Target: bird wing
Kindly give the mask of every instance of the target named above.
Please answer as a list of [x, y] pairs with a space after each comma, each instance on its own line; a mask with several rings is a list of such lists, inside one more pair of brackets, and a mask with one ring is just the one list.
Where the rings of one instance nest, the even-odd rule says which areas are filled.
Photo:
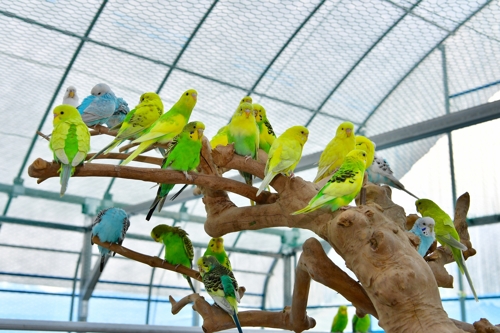
[[189, 259], [192, 261], [194, 257], [194, 251], [193, 246], [191, 240], [187, 237], [187, 233], [186, 235], [182, 236], [183, 244], [184, 244], [184, 248]]
[[450, 247], [462, 250], [462, 251], [466, 251], [468, 248], [463, 244], [457, 240], [453, 238], [450, 234], [445, 234], [447, 235], [436, 235], [436, 238], [440, 243], [449, 245]]
[[[170, 134], [172, 135], [172, 138], [181, 132], [183, 128], [187, 123], [187, 119], [181, 114], [175, 114], [177, 115], [172, 115], [158, 119], [151, 127], [148, 133], [146, 133], [132, 142], [139, 143], [150, 140], [157, 139], [163, 136]], [[166, 116], [167, 114], [163, 115]]]

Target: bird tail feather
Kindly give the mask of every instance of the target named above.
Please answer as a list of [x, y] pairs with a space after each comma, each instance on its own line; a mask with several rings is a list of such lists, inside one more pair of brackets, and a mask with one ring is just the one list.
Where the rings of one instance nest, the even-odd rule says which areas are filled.
[[145, 150], [152, 144], [154, 143], [154, 140], [150, 140], [142, 142], [141, 142], [139, 146], [131, 153], [129, 157], [122, 162], [121, 165], [126, 165], [134, 159], [141, 153]]
[[98, 156], [102, 154], [108, 154], [110, 151], [123, 142], [123, 140], [113, 140], [112, 142], [103, 148], [92, 156], [87, 162], [88, 163], [89, 163]]
[[103, 256], [105, 255], [101, 256], [100, 265], [100, 272], [102, 272], [105, 264], [105, 256]]
[[158, 194], [155, 198], [155, 199], [150, 207], [149, 211], [146, 217], [146, 220], [149, 221], [154, 212], [154, 211], [156, 208], [161, 199], [159, 195]]
[[192, 289], [193, 293], [197, 293], [196, 292], [191, 279], [189, 276], [186, 276], [186, 278], [191, 289]]
[[185, 184], [181, 189], [170, 198], [171, 201], [175, 200], [183, 191], [189, 184]]
[[463, 256], [463, 252], [461, 250], [457, 250], [460, 251], [460, 263], [456, 263], [459, 264], [459, 268], [461, 269], [462, 273], [465, 273], [466, 278], [473, 294], [476, 302], [478, 302], [478, 299], [473, 283], [468, 271], [467, 267], [465, 263], [465, 260]]
[[235, 311], [232, 316], [233, 321], [234, 321], [239, 333], [243, 333], [240, 322], [239, 323], [239, 319], [236, 311]]
[[404, 188], [401, 189], [404, 191], [418, 200], [420, 199], [415, 195], [410, 192]]
[[311, 212], [316, 210], [322, 206], [311, 206], [309, 203], [307, 206], [302, 209], [299, 210], [292, 213], [290, 214], [293, 215], [297, 215]]
[[65, 193], [68, 185], [69, 179], [71, 176], [73, 172], [73, 167], [70, 165], [68, 165], [64, 164], [66, 165], [61, 165], [60, 181], [61, 187], [60, 194], [61, 198]]
[[268, 172], [264, 178], [262, 182], [256, 195], [257, 196], [259, 196], [262, 191], [267, 188], [269, 184], [273, 179], [276, 174], [272, 172]]

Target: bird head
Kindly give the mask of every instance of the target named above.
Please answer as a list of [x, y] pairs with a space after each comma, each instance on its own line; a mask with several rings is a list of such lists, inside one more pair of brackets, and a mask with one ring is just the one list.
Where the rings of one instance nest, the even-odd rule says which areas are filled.
[[165, 224], [161, 224], [154, 227], [151, 232], [151, 236], [156, 242], [160, 242], [163, 234], [170, 231], [171, 227]]
[[345, 315], [347, 315], [347, 306], [343, 305], [339, 307], [338, 312], [339, 313]]
[[112, 92], [110, 87], [107, 84], [103, 83], [99, 83], [92, 88], [91, 93], [92, 95], [96, 96], [100, 96], [107, 93], [111, 93]]
[[203, 137], [204, 129], [205, 131], [205, 126], [202, 122], [198, 121], [194, 121], [185, 125], [183, 131], [188, 134], [191, 139], [201, 141]]
[[53, 111], [53, 117], [54, 115], [53, 124], [54, 126], [58, 125], [61, 121], [65, 121], [65, 120], [77, 117], [81, 117], [77, 109], [74, 107], [70, 105], [63, 104], [63, 105], [56, 106]]
[[71, 98], [75, 98], [76, 94], [76, 88], [73, 86], [69, 86], [66, 90], [66, 96], [70, 97]]
[[354, 124], [350, 122], [342, 122], [338, 127], [336, 132], [336, 136], [342, 138], [351, 137], [349, 136], [353, 135], [354, 128]]
[[427, 215], [429, 209], [433, 209], [432, 208], [437, 206], [434, 202], [428, 199], [420, 199], [415, 202], [416, 208], [417, 211], [423, 216]]
[[415, 223], [417, 223], [417, 226], [425, 236], [429, 236], [433, 234], [434, 234], [434, 232], [435, 222], [433, 218], [429, 217], [422, 217], [418, 219]]
[[252, 104], [252, 98], [249, 96], [245, 96], [245, 98], [244, 96], [240, 102], [240, 104], [244, 103], [248, 103]]
[[203, 256], [198, 259], [197, 263], [200, 270], [200, 272], [205, 273], [210, 271], [219, 264], [220, 265], [216, 258], [213, 256], [209, 255], [207, 256]]
[[222, 237], [218, 237], [216, 238], [212, 238], [209, 243], [208, 246], [213, 252], [218, 253], [224, 251], [224, 241]]
[[255, 115], [255, 117], [257, 122], [260, 122], [266, 119], [266, 111], [262, 105], [255, 103], [252, 104]]
[[346, 160], [356, 160], [362, 162], [365, 167], [366, 165], [367, 153], [363, 150], [357, 149], [355, 149], [351, 151], [346, 155]]
[[184, 92], [177, 103], [176, 104], [180, 103], [181, 104], [189, 109], [193, 109], [196, 104], [197, 100], [197, 96], [198, 94], [196, 90], [194, 89], [189, 89]]
[[369, 158], [367, 159], [367, 163], [366, 168], [370, 167], [373, 162], [374, 155], [375, 149], [375, 144], [369, 139], [363, 136], [357, 135], [355, 137], [355, 148], [357, 149], [364, 150]]

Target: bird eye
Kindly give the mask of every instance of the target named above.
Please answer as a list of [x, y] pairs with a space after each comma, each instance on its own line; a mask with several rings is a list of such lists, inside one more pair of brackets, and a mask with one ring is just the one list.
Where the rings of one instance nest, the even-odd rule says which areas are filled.
[[344, 130], [344, 128], [341, 128], [341, 130]]
[[187, 93], [184, 95], [188, 96], [190, 94]]
[[63, 112], [62, 110], [61, 115], [65, 113]]
[[303, 130], [302, 132], [301, 130], [301, 134], [304, 134]]

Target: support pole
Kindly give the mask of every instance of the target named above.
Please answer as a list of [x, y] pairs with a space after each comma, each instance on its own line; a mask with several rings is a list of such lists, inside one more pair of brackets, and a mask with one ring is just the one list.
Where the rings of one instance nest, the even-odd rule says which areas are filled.
[[[84, 299], [85, 289], [86, 284], [90, 277], [91, 269], [91, 258], [92, 254], [91, 241], [91, 232], [90, 230], [83, 233], [82, 259], [81, 260], [80, 287], [79, 299], [78, 308], [78, 321], [87, 321], [88, 313], [88, 300]], [[85, 226], [89, 226], [92, 224], [92, 220], [91, 216], [87, 215], [85, 219]]]

